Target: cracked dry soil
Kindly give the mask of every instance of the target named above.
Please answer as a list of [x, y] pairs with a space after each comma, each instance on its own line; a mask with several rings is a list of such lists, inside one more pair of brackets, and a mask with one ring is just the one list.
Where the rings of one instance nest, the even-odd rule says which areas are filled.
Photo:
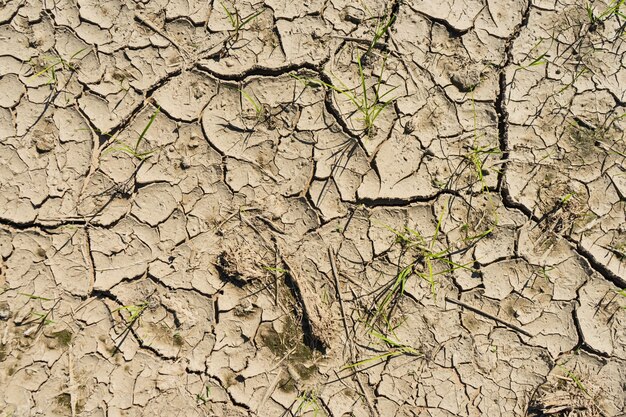
[[545, 0], [303, 0], [236, 0], [0, 0], [0, 416], [142, 416], [623, 416], [626, 408], [626, 51], [623, 1]]

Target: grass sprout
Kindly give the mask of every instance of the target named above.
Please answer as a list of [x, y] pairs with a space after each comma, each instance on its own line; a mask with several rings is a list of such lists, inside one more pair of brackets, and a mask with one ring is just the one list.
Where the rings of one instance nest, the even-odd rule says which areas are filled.
[[619, 9], [625, 4], [626, 0], [614, 0], [603, 10], [596, 14], [593, 6], [588, 1], [585, 6], [585, 7], [591, 26], [593, 26], [603, 22], [614, 16], [619, 18], [626, 19], [626, 15]]
[[202, 404], [203, 405], [210, 401], [211, 393], [211, 387], [208, 385], [204, 385], [204, 389], [201, 393], [197, 393], [196, 396], [196, 400], [198, 404]]
[[376, 46], [381, 39], [385, 36], [395, 21], [396, 17], [395, 15], [391, 15], [385, 19], [379, 19], [375, 30], [374, 35], [370, 44], [364, 55], [365, 56], [369, 54]]
[[472, 146], [468, 153], [465, 156], [466, 160], [470, 163], [476, 178], [478, 182], [480, 182], [482, 191], [488, 190], [484, 177], [486, 172], [484, 168], [488, 158], [493, 155], [499, 155], [503, 152], [496, 147], [476, 146]]
[[232, 28], [232, 32], [229, 38], [228, 44], [232, 47], [232, 45], [238, 41], [240, 37], [240, 33], [242, 29], [251, 22], [264, 12], [264, 10], [256, 11], [252, 12], [250, 15], [243, 17], [236, 8], [233, 3], [232, 10], [227, 7], [224, 3], [220, 3], [226, 15]]
[[568, 369], [562, 365], [558, 366], [565, 372], [567, 377], [576, 385], [576, 387], [586, 394], [589, 395], [589, 393], [587, 389], [578, 376], [573, 372]]
[[242, 89], [238, 89], [238, 90], [246, 101], [247, 101], [251, 104], [255, 111], [257, 120], [262, 120], [264, 115], [264, 109], [262, 104], [254, 97], [253, 97], [244, 90]]
[[128, 313], [128, 317], [125, 318], [126, 323], [131, 325], [139, 319], [144, 312], [148, 306], [148, 302], [142, 302], [142, 303], [124, 306], [117, 308], [112, 312], [125, 311]]
[[374, 337], [386, 346], [387, 350], [380, 354], [358, 361], [354, 363], [348, 364], [341, 368], [341, 370], [348, 369], [355, 369], [363, 365], [367, 365], [376, 362], [380, 362], [392, 357], [403, 355], [407, 355], [419, 357], [424, 356], [419, 351], [411, 347], [401, 343], [375, 330], [371, 330], [370, 335]]
[[[386, 84], [383, 80], [383, 74], [386, 66], [387, 56], [385, 56], [382, 63], [379, 74], [373, 86], [368, 88], [367, 78], [364, 72], [361, 58], [357, 59], [359, 84], [356, 88], [350, 88], [346, 84], [339, 80], [337, 85], [318, 79], [305, 77], [304, 78], [292, 73], [292, 77], [302, 82], [306, 86], [314, 85], [322, 87], [332, 91], [344, 97], [352, 103], [357, 113], [360, 113], [363, 126], [363, 130], [368, 136], [374, 133], [374, 123], [383, 110], [395, 101], [397, 97], [388, 97], [398, 87], [395, 86], [385, 92], [381, 92], [381, 87]], [[374, 91], [369, 92], [370, 88]]]
[[302, 416], [308, 413], [308, 412], [312, 412], [314, 417], [316, 417], [323, 414], [322, 408], [321, 408], [318, 397], [314, 390], [304, 390], [295, 401], [299, 403], [295, 411], [294, 416]]
[[58, 55], [50, 57], [41, 57], [39, 63], [31, 62], [34, 71], [39, 70], [29, 77], [32, 78], [39, 78], [45, 74], [48, 78], [47, 85], [56, 85], [58, 81], [57, 72], [62, 69], [72, 71], [76, 71], [78, 68], [78, 62], [84, 57], [77, 57], [88, 48], [83, 48], [70, 56], [67, 60]]
[[19, 295], [22, 295], [27, 297], [31, 299], [37, 300], [48, 301], [52, 301], [52, 299], [47, 298], [40, 296], [39, 296], [33, 294], [18, 292]]
[[154, 153], [157, 149], [153, 149], [146, 151], [139, 151], [140, 146], [144, 140], [147, 133], [157, 116], [160, 111], [160, 107], [157, 107], [153, 113], [149, 121], [140, 134], [137, 139], [133, 146], [127, 144], [118, 140], [115, 140], [116, 145], [108, 149], [104, 154], [112, 152], [121, 152], [131, 156], [139, 160], [145, 160]]
[[428, 282], [432, 296], [436, 297], [437, 277], [461, 269], [473, 270], [468, 264], [463, 265], [449, 259], [451, 252], [450, 248], [439, 250], [435, 248], [440, 232], [444, 214], [443, 211], [437, 222], [436, 228], [433, 236], [427, 239], [416, 230], [406, 227], [402, 231], [398, 231], [388, 226], [382, 226], [396, 235], [396, 240], [402, 247], [404, 253], [410, 254], [413, 258], [412, 262], [402, 268], [391, 283], [384, 290], [380, 295], [376, 304], [375, 311], [370, 323], [381, 318], [389, 325], [390, 312], [404, 292], [408, 281], [414, 275]]

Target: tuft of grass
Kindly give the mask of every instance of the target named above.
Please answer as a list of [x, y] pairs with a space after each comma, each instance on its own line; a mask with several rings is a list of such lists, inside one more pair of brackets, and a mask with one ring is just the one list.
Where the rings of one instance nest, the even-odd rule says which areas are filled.
[[563, 365], [559, 365], [560, 368], [565, 372], [567, 377], [576, 385], [576, 387], [586, 394], [589, 395], [589, 393], [587, 389], [578, 376], [573, 372], [568, 369], [564, 366]]
[[127, 324], [132, 324], [138, 320], [147, 308], [149, 304], [145, 301], [137, 304], [128, 305], [117, 308], [112, 313], [124, 311], [128, 313], [128, 316], [124, 318]]
[[464, 156], [471, 166], [476, 179], [481, 185], [481, 189], [483, 192], [487, 190], [487, 186], [484, 177], [486, 172], [484, 168], [488, 158], [493, 155], [501, 155], [502, 152], [496, 147], [477, 146], [473, 145], [467, 154]]
[[[292, 73], [291, 76], [300, 81], [306, 86], [317, 86], [325, 88], [343, 96], [349, 100], [355, 107], [355, 112], [360, 113], [363, 126], [363, 132], [370, 137], [374, 132], [374, 123], [383, 110], [393, 103], [398, 97], [388, 98], [389, 94], [393, 92], [398, 86], [395, 86], [381, 94], [381, 88], [384, 84], [383, 78], [387, 57], [386, 55], [383, 60], [379, 74], [373, 87], [369, 87], [368, 88], [367, 78], [364, 72], [361, 58], [357, 59], [359, 81], [359, 85], [354, 88], [349, 88], [346, 84], [339, 80], [337, 85], [313, 78], [301, 77]], [[368, 93], [370, 88], [374, 91]]]
[[[392, 309], [404, 293], [408, 281], [413, 275], [428, 282], [432, 296], [436, 298], [437, 276], [449, 273], [459, 269], [473, 270], [468, 264], [462, 265], [448, 259], [452, 252], [449, 247], [439, 251], [435, 248], [440, 232], [444, 213], [443, 211], [437, 222], [435, 231], [432, 237], [428, 238], [423, 237], [418, 231], [405, 227], [402, 233], [388, 226], [382, 226], [396, 235], [396, 240], [402, 247], [403, 252], [412, 256], [413, 260], [402, 268], [391, 283], [383, 291], [377, 299], [381, 300], [376, 303], [374, 315], [369, 322], [372, 323], [381, 317], [390, 327], [389, 315]], [[436, 270], [438, 266], [443, 266], [443, 269]]]
[[133, 146], [127, 144], [118, 140], [114, 140], [117, 145], [110, 148], [103, 153], [106, 154], [112, 152], [121, 152], [131, 156], [141, 161], [145, 160], [153, 154], [157, 149], [152, 149], [148, 151], [139, 151], [140, 146], [144, 140], [147, 133], [157, 116], [160, 111], [160, 107], [157, 107], [151, 117], [149, 121], [140, 134], [137, 140]]
[[379, 42], [388, 32], [395, 21], [396, 17], [395, 15], [391, 15], [386, 18], [379, 18], [376, 27], [374, 31], [374, 35], [370, 44], [363, 56], [367, 56], [371, 52], [374, 50]]
[[211, 387], [208, 385], [204, 385], [204, 390], [200, 393], [196, 394], [196, 400], [198, 404], [202, 404], [203, 405], [207, 403], [210, 399], [211, 395]]
[[[149, 306], [149, 302], [147, 300], [139, 303], [119, 307], [113, 310], [112, 313], [119, 312], [126, 323], [124, 330], [117, 336], [119, 340], [111, 352], [112, 356], [118, 353], [122, 344], [130, 333], [135, 323], [138, 323], [141, 317]], [[127, 312], [126, 318], [122, 312]]]
[[234, 4], [230, 10], [224, 3], [220, 2], [221, 5], [226, 14], [230, 24], [232, 28], [230, 36], [226, 43], [226, 48], [232, 47], [239, 39], [241, 34], [241, 30], [255, 19], [264, 12], [264, 10], [256, 11], [252, 12], [250, 15], [243, 17], [236, 8]]
[[40, 296], [35, 295], [33, 294], [18, 292], [19, 295], [22, 295], [27, 297], [31, 299], [37, 300], [48, 301], [52, 301], [51, 299]]
[[302, 416], [308, 413], [308, 412], [312, 412], [314, 417], [315, 417], [324, 413], [320, 405], [318, 397], [314, 390], [310, 389], [308, 390], [304, 390], [295, 401], [299, 403], [294, 413], [294, 416]]
[[590, 28], [593, 28], [611, 18], [611, 17], [615, 17], [623, 19], [626, 19], [626, 15], [620, 10], [626, 1], [626, 0], [613, 0], [605, 9], [596, 14], [596, 9], [591, 5], [590, 1], [586, 3], [585, 8], [589, 21]]
[[78, 56], [88, 48], [83, 48], [73, 54], [67, 59], [65, 59], [59, 55], [40, 57], [38, 62], [29, 61], [34, 73], [28, 78], [39, 78], [45, 74], [48, 78], [47, 85], [55, 85], [58, 83], [57, 72], [62, 69], [71, 71], [73, 72], [77, 70], [79, 61], [85, 57], [80, 57]]
[[411, 347], [401, 343], [375, 330], [371, 330], [370, 335], [374, 337], [386, 346], [387, 350], [380, 354], [344, 366], [340, 370], [349, 369], [355, 369], [363, 365], [371, 364], [373, 362], [380, 362], [395, 356], [406, 355], [420, 357], [424, 356], [419, 351]]

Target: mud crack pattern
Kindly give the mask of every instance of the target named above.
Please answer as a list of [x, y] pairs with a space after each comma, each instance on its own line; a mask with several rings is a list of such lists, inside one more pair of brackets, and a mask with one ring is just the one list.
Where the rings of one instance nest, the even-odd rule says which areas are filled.
[[626, 408], [626, 68], [622, 1], [542, 0], [255, 1], [144, 0], [0, 0], [0, 416], [129, 416], [152, 415], [219, 416], [621, 416]]

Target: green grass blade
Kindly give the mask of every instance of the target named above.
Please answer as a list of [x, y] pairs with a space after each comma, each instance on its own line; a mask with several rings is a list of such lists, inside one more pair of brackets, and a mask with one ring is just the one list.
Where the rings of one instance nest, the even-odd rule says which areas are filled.
[[141, 142], [145, 136], [147, 132], [156, 118], [156, 117], [160, 111], [160, 107], [157, 107], [155, 111], [152, 115], [148, 123], [143, 130], [138, 138], [134, 148], [134, 149], [136, 153]]

